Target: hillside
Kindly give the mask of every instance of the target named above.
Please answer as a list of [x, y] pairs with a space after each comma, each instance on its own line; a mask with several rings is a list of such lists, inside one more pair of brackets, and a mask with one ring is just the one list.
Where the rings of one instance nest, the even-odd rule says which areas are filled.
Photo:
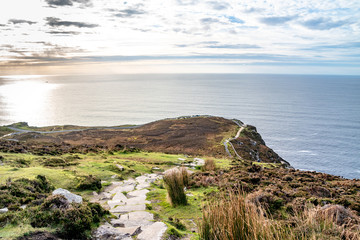
[[[11, 136], [12, 140], [17, 140], [20, 142], [8, 141], [0, 141], [0, 147], [3, 151], [10, 150], [17, 152], [39, 152], [42, 148], [45, 152], [78, 152], [89, 151], [89, 149], [113, 149], [118, 150], [124, 148], [134, 148], [146, 151], [169, 153], [170, 154], [184, 154], [198, 156], [208, 156], [223, 157], [228, 156], [223, 144], [225, 140], [235, 136], [240, 127], [241, 122], [218, 117], [202, 116], [197, 117], [186, 117], [174, 119], [167, 119], [153, 122], [133, 128], [122, 128], [116, 127], [87, 129], [83, 130], [72, 131], [68, 129], [63, 132], [53, 132], [49, 131], [40, 133], [35, 131], [25, 132], [21, 134]], [[243, 134], [238, 138], [231, 141], [235, 148], [237, 153], [244, 159], [276, 163], [287, 163], [271, 149], [267, 147], [261, 137], [257, 132], [255, 127], [247, 126]]]

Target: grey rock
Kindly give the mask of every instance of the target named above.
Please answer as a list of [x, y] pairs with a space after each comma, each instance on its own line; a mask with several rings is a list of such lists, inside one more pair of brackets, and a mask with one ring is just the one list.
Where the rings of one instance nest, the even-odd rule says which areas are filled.
[[144, 229], [138, 236], [137, 239], [140, 240], [161, 240], [162, 236], [163, 236], [167, 229], [167, 227], [165, 223], [161, 222], [156, 222], [151, 225], [145, 228]]
[[0, 213], [5, 213], [9, 211], [8, 208], [2, 208], [4, 209], [0, 209]]
[[137, 205], [130, 205], [118, 206], [115, 208], [110, 210], [111, 213], [126, 213], [134, 211], [145, 211], [146, 207], [146, 205], [144, 204], [141, 204]]
[[194, 158], [194, 162], [195, 162], [197, 166], [201, 166], [205, 164], [205, 160], [200, 158]]
[[127, 196], [129, 198], [141, 197], [145, 197], [146, 200], [146, 194], [150, 191], [146, 189], [141, 189], [143, 190], [139, 190], [133, 191], [128, 193]]
[[116, 164], [116, 166], [120, 171], [124, 171], [126, 169], [124, 167], [118, 164]]
[[52, 193], [52, 195], [58, 195], [56, 194], [64, 196], [71, 204], [73, 202], [78, 203], [82, 203], [82, 197], [78, 195], [72, 193], [65, 189], [60, 188], [55, 190]]
[[134, 236], [138, 234], [142, 231], [140, 226], [136, 226], [134, 227], [129, 227], [121, 228], [117, 228], [118, 231], [123, 234], [131, 236]]
[[120, 232], [118, 229], [106, 224], [101, 226], [93, 233], [93, 235], [94, 239], [99, 240], [116, 240], [127, 239], [131, 239], [130, 234]]
[[131, 212], [127, 214], [122, 214], [120, 217], [120, 219], [114, 220], [113, 219], [112, 224], [115, 223], [122, 223], [127, 227], [141, 226], [142, 228], [146, 226], [152, 225], [154, 223], [153, 221], [154, 219], [153, 214], [150, 213], [145, 211], [134, 211], [136, 212]]
[[112, 226], [115, 227], [119, 227], [124, 228], [125, 226], [125, 224], [115, 220], [113, 221], [112, 222]]

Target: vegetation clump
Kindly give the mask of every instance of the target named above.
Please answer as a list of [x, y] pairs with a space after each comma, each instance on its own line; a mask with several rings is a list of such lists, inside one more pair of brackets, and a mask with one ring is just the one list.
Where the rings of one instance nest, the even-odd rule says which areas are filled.
[[75, 165], [78, 163], [74, 162], [74, 158], [48, 158], [50, 159], [46, 159], [43, 163], [44, 166], [51, 167], [63, 167], [68, 166]]
[[23, 205], [21, 204], [26, 204], [36, 199], [43, 198], [50, 192], [53, 188], [45, 177], [41, 175], [38, 175], [35, 180], [31, 180], [23, 178], [13, 181], [9, 178], [4, 185], [0, 186], [0, 208], [8, 207], [10, 205], [18, 204]]
[[202, 167], [201, 170], [205, 172], [206, 171], [215, 171], [216, 169], [216, 165], [214, 160], [212, 159], [208, 159], [204, 161], [206, 162], [205, 163]]
[[186, 195], [184, 189], [184, 177], [183, 173], [184, 171], [176, 169], [172, 169], [165, 173], [164, 180], [168, 194], [169, 199], [172, 205], [175, 207], [179, 205], [185, 205], [187, 204], [187, 200]]
[[[0, 208], [8, 207], [8, 212], [0, 214], [0, 227], [4, 227], [8, 225], [16, 225], [20, 223], [24, 225], [29, 225], [34, 228], [47, 228], [54, 229], [59, 237], [66, 239], [81, 239], [88, 238], [91, 229], [95, 224], [99, 223], [102, 217], [109, 213], [105, 210], [99, 204], [95, 203], [83, 202], [82, 204], [74, 203], [70, 203], [63, 195], [51, 195], [51, 191], [54, 189], [47, 179], [43, 175], [39, 175], [33, 180], [23, 178], [15, 180], [8, 179], [5, 184], [0, 186]], [[87, 178], [98, 182], [98, 179], [91, 177]], [[96, 184], [92, 183], [91, 186], [96, 185]], [[22, 207], [25, 203], [26, 207]]]
[[97, 177], [92, 175], [90, 175], [83, 177], [80, 181], [80, 182], [77, 187], [77, 189], [82, 190], [92, 190], [97, 191], [101, 189], [102, 188], [101, 179]]

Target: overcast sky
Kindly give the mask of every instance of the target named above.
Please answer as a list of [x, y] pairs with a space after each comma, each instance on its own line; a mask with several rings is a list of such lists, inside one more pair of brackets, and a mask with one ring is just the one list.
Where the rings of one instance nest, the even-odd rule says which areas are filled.
[[233, 0], [222, 1], [212, 0], [136, 0], [123, 1], [112, 0], [0, 0], [0, 74], [63, 74], [163, 72], [234, 72], [360, 74], [360, 0], [289, 0], [285, 1], [279, 0]]

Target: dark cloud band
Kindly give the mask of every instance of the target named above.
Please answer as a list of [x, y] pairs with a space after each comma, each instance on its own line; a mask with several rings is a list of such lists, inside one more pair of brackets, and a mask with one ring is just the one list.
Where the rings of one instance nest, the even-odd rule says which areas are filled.
[[60, 20], [62, 19], [52, 17], [48, 17], [44, 19], [47, 21], [47, 25], [51, 26], [52, 27], [66, 26], [67, 27], [72, 26], [80, 28], [94, 28], [99, 26], [100, 25], [87, 23], [82, 22], [64, 21]]
[[7, 22], [15, 25], [16, 24], [28, 24], [30, 25], [38, 23], [36, 22], [31, 21], [20, 19], [11, 19]]
[[83, 6], [91, 6], [91, 0], [45, 0], [46, 3], [51, 7], [71, 6], [75, 5], [74, 4], [74, 3], [78, 3], [82, 5]]

